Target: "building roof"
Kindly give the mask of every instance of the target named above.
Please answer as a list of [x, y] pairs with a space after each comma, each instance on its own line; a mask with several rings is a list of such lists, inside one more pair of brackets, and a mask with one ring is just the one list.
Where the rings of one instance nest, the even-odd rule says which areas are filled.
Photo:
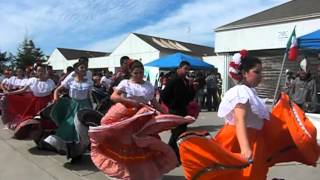
[[81, 50], [73, 49], [61, 48], [57, 48], [61, 53], [67, 60], [72, 60], [77, 59], [81, 57], [93, 58], [94, 57], [101, 57], [110, 55], [110, 53], [104, 52], [91, 51]]
[[293, 0], [288, 2], [261, 12], [247, 17], [231, 23], [222, 26], [215, 29], [216, 32], [221, 31], [248, 27], [259, 26], [263, 25], [294, 21], [305, 19], [318, 18], [320, 17], [320, 0]]
[[153, 47], [161, 51], [162, 50], [173, 53], [180, 52], [191, 55], [200, 56], [209, 56], [214, 55], [214, 48], [212, 47], [205, 46], [188, 43], [169, 39], [146, 35], [143, 34], [133, 33], [134, 34], [147, 43]]

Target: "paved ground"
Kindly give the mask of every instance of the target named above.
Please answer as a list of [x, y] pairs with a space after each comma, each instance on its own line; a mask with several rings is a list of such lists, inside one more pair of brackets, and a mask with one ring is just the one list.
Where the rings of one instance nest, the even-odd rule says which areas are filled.
[[[1, 125], [0, 130], [0, 180], [50, 180], [107, 180], [106, 176], [97, 169], [92, 163], [89, 155], [86, 155], [81, 163], [75, 165], [68, 163], [64, 156], [61, 156], [50, 152], [40, 151], [37, 149], [32, 141], [24, 141], [12, 139], [12, 132]], [[277, 177], [285, 178], [287, 180], [320, 180], [320, 160], [318, 163], [318, 167], [311, 167], [299, 164], [300, 163], [287, 163], [276, 166], [270, 169], [268, 176], [268, 180]], [[222, 126], [223, 121], [217, 117], [215, 112], [202, 112], [196, 122], [189, 127], [193, 129], [205, 129], [209, 131], [213, 134]], [[176, 168], [164, 176], [162, 180], [180, 180], [184, 179], [182, 169], [180, 168]], [[170, 134], [169, 132], [165, 132], [160, 135], [167, 142]]]

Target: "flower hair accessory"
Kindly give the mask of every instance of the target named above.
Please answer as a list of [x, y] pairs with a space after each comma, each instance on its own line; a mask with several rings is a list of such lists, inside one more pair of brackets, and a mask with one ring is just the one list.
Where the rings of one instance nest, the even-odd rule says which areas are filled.
[[238, 53], [234, 54], [230, 63], [229, 64], [229, 74], [231, 78], [237, 81], [240, 81], [242, 77], [240, 70], [241, 60], [246, 57], [248, 56], [248, 51], [246, 50], [242, 50]]

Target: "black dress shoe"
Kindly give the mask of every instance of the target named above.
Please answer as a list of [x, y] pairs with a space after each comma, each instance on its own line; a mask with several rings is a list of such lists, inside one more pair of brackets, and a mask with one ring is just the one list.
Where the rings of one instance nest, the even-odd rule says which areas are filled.
[[70, 163], [73, 164], [81, 161], [82, 157], [82, 155], [75, 157], [71, 158], [71, 159]]

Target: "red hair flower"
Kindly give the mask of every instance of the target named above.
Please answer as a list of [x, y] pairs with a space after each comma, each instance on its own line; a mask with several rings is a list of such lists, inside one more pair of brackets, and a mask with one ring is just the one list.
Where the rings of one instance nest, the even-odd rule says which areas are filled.
[[240, 69], [241, 61], [241, 60], [248, 56], [248, 51], [243, 49], [244, 50], [242, 50], [238, 53], [234, 54], [230, 63], [229, 64], [229, 74], [231, 78], [237, 81], [239, 81], [243, 78], [242, 77], [239, 67]]

